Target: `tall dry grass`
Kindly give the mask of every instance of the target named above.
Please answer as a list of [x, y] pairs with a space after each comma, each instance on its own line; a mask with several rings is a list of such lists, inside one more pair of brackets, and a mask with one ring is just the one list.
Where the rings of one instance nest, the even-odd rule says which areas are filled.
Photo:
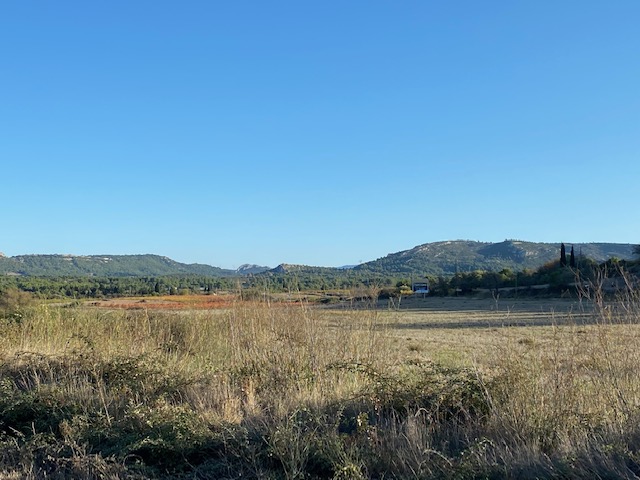
[[566, 316], [543, 335], [534, 333], [524, 339], [515, 339], [497, 348], [493, 364], [494, 376], [487, 397], [491, 405], [491, 413], [484, 424], [482, 435], [488, 442], [476, 461], [481, 465], [496, 465], [503, 468], [506, 476], [536, 478], [636, 478], [640, 472], [640, 379], [638, 372], [640, 357], [640, 297], [630, 281], [627, 289], [615, 295], [606, 296], [601, 288], [581, 290], [580, 304], [588, 307], [590, 315]]
[[592, 313], [562, 320], [549, 331], [531, 327], [525, 336], [507, 336], [488, 361], [471, 369], [430, 362], [427, 352], [404, 357], [396, 345], [387, 318], [374, 309], [353, 309], [342, 314], [301, 304], [289, 305], [239, 301], [227, 310], [168, 312], [105, 310], [91, 308], [38, 306], [0, 320], [0, 478], [624, 478], [635, 478], [640, 471], [640, 380], [636, 374], [640, 359], [639, 299], [633, 289], [614, 300], [592, 290], [583, 300]]
[[[368, 384], [370, 372], [388, 368], [396, 361], [373, 311], [356, 312], [342, 321], [329, 324], [320, 311], [303, 305], [268, 306], [252, 302], [239, 302], [227, 311], [157, 313], [143, 310], [111, 311], [79, 307], [67, 308], [44, 306], [33, 309], [17, 320], [13, 317], [4, 319], [0, 341], [2, 386], [2, 430], [12, 438], [28, 443], [42, 435], [51, 435], [54, 446], [59, 442], [108, 458], [135, 458], [138, 464], [179, 471], [183, 456], [199, 457], [212, 448], [217, 452], [211, 458], [226, 457], [217, 464], [229, 461], [224, 451], [252, 434], [261, 440], [251, 448], [270, 451], [266, 459], [279, 458], [285, 471], [299, 453], [293, 456], [289, 435], [306, 437], [307, 431], [297, 424], [297, 412], [339, 412], [345, 399], [358, 399]], [[30, 471], [46, 472], [46, 466], [32, 466]], [[229, 446], [224, 438], [228, 433], [233, 440]], [[126, 462], [119, 474], [127, 474]], [[244, 458], [236, 460], [243, 469]]]

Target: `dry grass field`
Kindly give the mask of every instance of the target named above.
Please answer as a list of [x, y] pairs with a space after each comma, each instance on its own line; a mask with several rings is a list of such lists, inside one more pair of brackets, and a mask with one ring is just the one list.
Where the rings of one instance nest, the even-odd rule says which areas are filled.
[[0, 338], [0, 478], [329, 478], [333, 479], [404, 478], [635, 478], [640, 472], [640, 326], [640, 301], [631, 294], [619, 299], [541, 300], [446, 298], [406, 298], [401, 301], [321, 307], [306, 304], [250, 302], [233, 299], [204, 308], [196, 299], [184, 302], [185, 308], [163, 308], [133, 299], [120, 305], [31, 306], [4, 316]]
[[500, 301], [461, 297], [427, 298], [404, 299], [399, 306], [381, 302], [376, 307], [381, 310], [380, 323], [385, 326], [397, 347], [406, 351], [405, 355], [418, 354], [434, 361], [457, 366], [472, 366], [478, 364], [492, 364], [497, 351], [514, 343], [528, 345], [544, 343], [564, 332], [573, 332], [573, 327], [594, 323], [594, 310], [592, 302], [549, 298], [541, 299], [508, 299]]

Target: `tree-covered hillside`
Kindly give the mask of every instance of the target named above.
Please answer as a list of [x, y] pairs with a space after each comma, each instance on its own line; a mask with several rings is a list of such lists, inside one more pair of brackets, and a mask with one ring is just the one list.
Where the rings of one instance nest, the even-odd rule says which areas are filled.
[[[431, 243], [420, 245], [408, 250], [390, 254], [377, 260], [359, 265], [353, 269], [360, 271], [366, 271], [390, 274], [411, 274], [452, 275], [458, 272], [466, 272], [479, 270], [488, 271], [535, 269], [560, 256], [560, 243], [540, 243], [512, 240], [496, 243], [458, 240]], [[633, 245], [629, 244], [599, 243], [573, 244], [565, 242], [568, 247], [573, 246], [577, 256], [591, 259], [597, 262], [602, 262], [612, 257], [623, 259], [633, 259]]]
[[[0, 256], [0, 275], [42, 276], [151, 277], [174, 275], [194, 275], [214, 277], [232, 277], [292, 275], [299, 277], [322, 277], [336, 280], [339, 284], [345, 279], [376, 276], [443, 275], [475, 271], [490, 271], [535, 269], [559, 257], [561, 243], [540, 243], [512, 240], [496, 243], [458, 240], [423, 244], [408, 250], [390, 254], [382, 258], [359, 265], [349, 269], [283, 264], [274, 269], [253, 265], [244, 265], [236, 270], [227, 270], [204, 264], [184, 264], [160, 255], [97, 255], [85, 256], [63, 255], [26, 255], [10, 257]], [[588, 258], [596, 262], [603, 262], [611, 258], [634, 259], [634, 244], [599, 243], [573, 244], [564, 242], [569, 250], [573, 246], [577, 259]]]
[[201, 264], [184, 264], [163, 256], [147, 254], [143, 255], [98, 255], [84, 256], [62, 255], [26, 255], [0, 258], [0, 274], [8, 274], [34, 276], [84, 276], [115, 277], [158, 276], [188, 274], [210, 276], [215, 277], [235, 275], [235, 271]]

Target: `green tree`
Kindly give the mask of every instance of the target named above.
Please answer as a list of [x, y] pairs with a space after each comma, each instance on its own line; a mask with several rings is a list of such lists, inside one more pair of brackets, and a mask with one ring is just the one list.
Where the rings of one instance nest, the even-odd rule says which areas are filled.
[[571, 248], [570, 256], [570, 260], [569, 263], [571, 268], [575, 269], [576, 265], [574, 249], [573, 245]]
[[560, 260], [560, 265], [564, 267], [567, 263], [566, 256], [566, 251], [564, 243], [561, 243]]

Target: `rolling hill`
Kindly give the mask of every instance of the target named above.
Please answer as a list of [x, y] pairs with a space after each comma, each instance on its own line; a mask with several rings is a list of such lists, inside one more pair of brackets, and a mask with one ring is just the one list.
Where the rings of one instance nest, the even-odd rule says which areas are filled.
[[[403, 274], [451, 275], [460, 272], [479, 270], [498, 271], [506, 268], [516, 271], [537, 268], [548, 262], [560, 258], [560, 243], [541, 243], [511, 240], [495, 243], [461, 240], [422, 244], [408, 250], [390, 254], [382, 258], [355, 266], [354, 271]], [[632, 244], [603, 243], [565, 243], [568, 256], [572, 245], [578, 260], [583, 256], [601, 263], [612, 257], [623, 259], [630, 259], [634, 258]]]
[[110, 277], [133, 277], [156, 276], [190, 274], [217, 277], [237, 275], [236, 271], [223, 269], [203, 264], [184, 264], [163, 256], [147, 254], [141, 255], [97, 255], [85, 256], [63, 255], [25, 255], [0, 258], [0, 274], [38, 276], [87, 276]]
[[[516, 271], [535, 269], [548, 262], [559, 258], [560, 243], [541, 243], [513, 240], [496, 243], [462, 240], [428, 243], [349, 268], [337, 268], [283, 264], [271, 270], [267, 267], [246, 264], [235, 270], [230, 270], [203, 264], [184, 264], [163, 256], [149, 254], [135, 255], [94, 255], [86, 256], [64, 255], [25, 255], [10, 257], [0, 256], [0, 275], [130, 277], [144, 277], [174, 275], [198, 275], [214, 277], [226, 277], [256, 275], [263, 272], [273, 274], [303, 274], [317, 276], [339, 276], [349, 272], [365, 275], [369, 274], [402, 276], [415, 274], [424, 275], [451, 275], [456, 273], [478, 270], [499, 271], [506, 268]], [[624, 259], [633, 259], [633, 244], [601, 243], [565, 243], [568, 255], [573, 245], [577, 259], [584, 257], [601, 262], [613, 257]]]

